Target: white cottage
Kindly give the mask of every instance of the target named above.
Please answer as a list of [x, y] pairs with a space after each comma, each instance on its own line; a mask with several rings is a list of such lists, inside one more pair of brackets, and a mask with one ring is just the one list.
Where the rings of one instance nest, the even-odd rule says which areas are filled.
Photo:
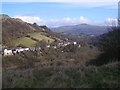
[[73, 42], [74, 45], [78, 44], [76, 43], [78, 42]]
[[50, 45], [46, 45], [47, 48], [50, 48]]
[[12, 50], [4, 49], [4, 56], [9, 55], [13, 55]]
[[81, 48], [81, 45], [79, 43], [78, 48]]
[[27, 48], [24, 48], [25, 51], [29, 51], [31, 49]]
[[54, 46], [53, 48], [56, 49], [58, 47]]

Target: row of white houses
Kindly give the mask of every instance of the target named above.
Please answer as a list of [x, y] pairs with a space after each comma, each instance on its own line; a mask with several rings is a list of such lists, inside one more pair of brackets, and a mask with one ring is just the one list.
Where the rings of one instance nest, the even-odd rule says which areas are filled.
[[4, 49], [3, 54], [4, 56], [13, 55], [17, 53], [19, 53], [25, 51], [29, 51], [31, 49], [27, 48], [20, 48], [22, 47], [12, 50], [8, 49]]
[[[15, 54], [27, 51], [34, 51], [41, 50], [41, 47], [34, 47], [24, 48], [20, 47], [13, 50], [7, 49], [5, 49], [3, 50], [3, 54], [4, 56], [15, 55]], [[59, 43], [55, 46], [51, 46], [50, 44], [45, 46], [48, 48], [52, 48], [56, 49], [58, 47], [64, 47], [71, 44], [76, 45], [78, 43], [76, 42], [63, 42], [65, 43], [61, 42]], [[80, 46], [82, 45], [78, 44], [78, 48], [82, 47]]]
[[14, 50], [6, 49], [3, 50], [3, 55], [6, 56], [11, 55], [15, 55], [15, 54], [27, 51], [31, 51], [40, 50], [42, 49], [39, 47], [34, 47], [24, 48], [20, 47], [15, 49]]

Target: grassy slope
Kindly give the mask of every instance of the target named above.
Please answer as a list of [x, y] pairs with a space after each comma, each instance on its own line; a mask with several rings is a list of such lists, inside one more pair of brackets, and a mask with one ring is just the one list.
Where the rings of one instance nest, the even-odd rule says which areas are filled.
[[87, 66], [89, 67], [79, 65], [73, 66], [70, 65], [66, 66], [52, 66], [48, 67], [48, 66], [43, 67], [39, 67], [30, 69], [16, 70], [10, 70], [6, 72], [3, 72], [3, 80], [4, 78], [3, 84], [3, 88], [7, 87], [14, 88], [22, 87], [27, 88], [31, 87], [34, 88], [44, 88], [49, 87], [53, 88], [60, 87], [80, 87], [82, 88], [87, 87], [92, 88], [90, 87], [99, 88], [104, 87], [108, 88], [112, 87], [113, 88], [120, 87], [119, 83], [118, 82], [120, 75], [120, 64], [119, 62], [115, 62], [113, 63], [99, 67], [91, 66]]
[[[35, 46], [37, 42], [28, 37], [24, 37], [26, 36], [19, 38], [20, 39], [13, 40], [10, 42], [10, 46], [14, 47], [20, 45], [20, 44], [27, 47]], [[51, 39], [51, 38], [44, 35], [42, 34], [44, 33], [39, 32], [41, 33], [31, 33], [27, 35], [31, 35], [29, 36], [32, 37], [38, 40], [43, 40], [47, 42], [48, 42], [48, 39], [51, 44], [54, 40], [55, 39]]]
[[20, 44], [22, 44], [22, 45], [30, 47], [30, 46], [34, 46], [37, 42], [27, 37], [23, 37], [12, 41], [10, 44], [16, 46]]
[[[33, 33], [28, 35], [30, 35], [30, 36], [38, 40], [43, 40], [47, 42], [48, 42], [48, 40], [51, 42], [55, 41], [49, 37], [48, 37], [44, 35], [42, 35], [42, 33]], [[45, 33], [43, 33], [43, 34], [44, 34]]]

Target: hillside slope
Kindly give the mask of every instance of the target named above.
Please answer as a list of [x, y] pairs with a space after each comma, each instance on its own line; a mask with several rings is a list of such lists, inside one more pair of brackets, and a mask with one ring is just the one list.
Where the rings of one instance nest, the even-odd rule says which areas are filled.
[[36, 27], [31, 24], [29, 24], [25, 22], [24, 22], [21, 20], [17, 18], [10, 18], [9, 16], [5, 15], [1, 15], [2, 19], [2, 29], [3, 43], [4, 44], [8, 43], [10, 40], [15, 39], [21, 37], [26, 34], [29, 33], [37, 31], [43, 31], [41, 30], [43, 29], [38, 26], [36, 26]]
[[[23, 21], [20, 19], [16, 18], [12, 18], [7, 15], [3, 14], [4, 15], [0, 15], [0, 20], [2, 24], [2, 38], [3, 36], [2, 41], [2, 43], [5, 45], [10, 44], [8, 43], [12, 41], [10, 40], [14, 40], [18, 39], [19, 40], [22, 36], [22, 38], [29, 34], [34, 33], [43, 32], [44, 34], [43, 36], [49, 40], [50, 38], [51, 40], [55, 38], [52, 37], [55, 37], [60, 36], [58, 34], [54, 33], [51, 31], [50, 30], [50, 29], [45, 26], [39, 26], [35, 23], [33, 24], [27, 23]], [[49, 38], [47, 37], [50, 36]]]

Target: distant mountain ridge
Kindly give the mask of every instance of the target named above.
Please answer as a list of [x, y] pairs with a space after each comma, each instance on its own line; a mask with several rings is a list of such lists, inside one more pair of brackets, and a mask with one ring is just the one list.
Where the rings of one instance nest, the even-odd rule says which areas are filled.
[[101, 26], [91, 25], [84, 23], [82, 24], [75, 25], [69, 26], [63, 26], [56, 28], [51, 28], [52, 31], [60, 33], [65, 33], [69, 34], [67, 33], [74, 34], [82, 34], [80, 33], [87, 34], [99, 34], [97, 35], [102, 34], [106, 32], [107, 32], [108, 28], [107, 26]]

